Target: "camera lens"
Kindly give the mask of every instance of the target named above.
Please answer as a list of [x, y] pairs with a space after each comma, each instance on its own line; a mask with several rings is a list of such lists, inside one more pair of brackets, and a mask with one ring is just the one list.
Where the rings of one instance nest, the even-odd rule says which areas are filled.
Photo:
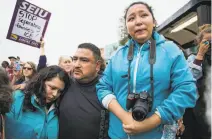
[[144, 112], [142, 112], [139, 110], [134, 110], [132, 113], [132, 115], [133, 119], [137, 121], [141, 121], [145, 119], [145, 117]]
[[138, 99], [135, 103], [135, 104], [132, 110], [132, 115], [133, 119], [137, 121], [141, 121], [145, 119], [148, 113], [148, 109], [149, 107], [147, 101], [140, 99]]

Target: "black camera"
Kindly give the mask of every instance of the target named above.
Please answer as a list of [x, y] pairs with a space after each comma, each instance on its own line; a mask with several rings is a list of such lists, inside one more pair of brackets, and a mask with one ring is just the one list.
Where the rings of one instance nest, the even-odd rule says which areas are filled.
[[133, 119], [137, 121], [141, 121], [145, 119], [148, 113], [149, 112], [151, 111], [152, 103], [152, 99], [146, 91], [144, 91], [138, 94], [137, 94], [132, 93], [128, 94], [127, 101], [127, 103], [126, 107], [129, 111], [132, 107], [132, 115]]

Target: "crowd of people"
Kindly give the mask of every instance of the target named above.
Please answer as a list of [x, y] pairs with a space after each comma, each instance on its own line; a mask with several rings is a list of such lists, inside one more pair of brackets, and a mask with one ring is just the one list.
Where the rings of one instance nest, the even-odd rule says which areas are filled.
[[[128, 38], [126, 43], [117, 50], [106, 65], [99, 47], [91, 43], [85, 43], [79, 44], [77, 49], [73, 56], [61, 56], [58, 61], [58, 65], [47, 66], [47, 58], [45, 54], [45, 44], [43, 38], [41, 39], [40, 54], [39, 62], [37, 66], [32, 62], [22, 62], [19, 57], [9, 56], [10, 63], [3, 61], [0, 71], [0, 135], [1, 138], [24, 139], [30, 138], [35, 139], [39, 138], [44, 139], [55, 139], [59, 138], [64, 139], [124, 139], [128, 138], [139, 139], [154, 139], [167, 138], [166, 133], [174, 132], [174, 136], [168, 138], [211, 138], [210, 120], [205, 119], [209, 115], [206, 109], [210, 108], [210, 81], [211, 55], [211, 25], [204, 25], [199, 28], [199, 34], [196, 39], [197, 46], [199, 46], [197, 53], [190, 55], [187, 60], [182, 50], [174, 43], [165, 39], [163, 35], [159, 34], [156, 29], [156, 21], [152, 9], [147, 3], [141, 2], [134, 2], [126, 9], [124, 17], [126, 30]], [[177, 124], [177, 128], [173, 130], [167, 127], [170, 132], [165, 132], [164, 126], [172, 126]]]

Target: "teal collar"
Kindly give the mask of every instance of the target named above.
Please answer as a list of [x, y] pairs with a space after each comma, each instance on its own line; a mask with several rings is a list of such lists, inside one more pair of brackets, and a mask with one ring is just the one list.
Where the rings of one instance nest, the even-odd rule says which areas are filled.
[[150, 46], [150, 40], [146, 41], [143, 45], [138, 44], [138, 42], [133, 39], [129, 39], [131, 40], [127, 40], [129, 41], [125, 44], [129, 47], [130, 47], [130, 44], [133, 43], [134, 45], [134, 49], [138, 50], [140, 47], [142, 52], [143, 51], [149, 50]]
[[[32, 96], [31, 97], [31, 101], [32, 105], [43, 112], [44, 110], [45, 112], [45, 107], [41, 107], [38, 103], [39, 102], [36, 96], [34, 95]], [[53, 103], [49, 109], [47, 113], [48, 115], [48, 113], [56, 108], [55, 105], [55, 103]]]

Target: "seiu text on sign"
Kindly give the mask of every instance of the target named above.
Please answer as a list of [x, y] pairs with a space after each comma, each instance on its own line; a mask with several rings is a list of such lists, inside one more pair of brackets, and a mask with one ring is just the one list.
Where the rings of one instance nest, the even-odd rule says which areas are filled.
[[40, 17], [45, 19], [46, 17], [47, 19], [48, 12], [36, 6], [25, 1], [21, 3], [20, 7], [21, 9], [33, 14]]

